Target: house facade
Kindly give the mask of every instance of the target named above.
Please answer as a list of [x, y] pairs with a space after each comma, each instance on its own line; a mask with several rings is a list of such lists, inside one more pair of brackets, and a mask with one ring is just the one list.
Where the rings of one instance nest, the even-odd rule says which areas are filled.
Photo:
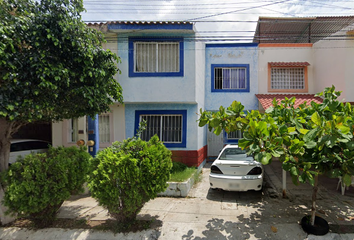
[[[205, 57], [205, 110], [210, 111], [218, 111], [220, 106], [229, 107], [234, 100], [241, 102], [245, 107], [245, 111], [258, 110], [258, 102], [255, 94], [258, 94], [258, 56], [257, 43], [245, 43], [241, 44], [227, 43], [219, 44], [206, 44]], [[213, 158], [217, 156], [224, 144], [236, 144], [243, 134], [239, 131], [227, 134], [225, 131], [217, 137], [214, 133], [208, 131], [207, 135], [208, 151], [208, 157]]]
[[[100, 133], [100, 139], [105, 139], [105, 143], [100, 140], [100, 148], [105, 147], [114, 141], [121, 141], [126, 138], [132, 137], [136, 134], [140, 121], [147, 121], [146, 130], [139, 136], [144, 140], [149, 140], [155, 133], [172, 152], [174, 161], [178, 161], [191, 166], [200, 166], [206, 158], [207, 151], [206, 136], [206, 128], [199, 128], [197, 123], [199, 108], [205, 109], [204, 85], [205, 75], [205, 43], [194, 41], [196, 33], [193, 23], [187, 22], [109, 22], [102, 31], [106, 33], [108, 42], [105, 47], [116, 53], [122, 61], [118, 65], [121, 73], [116, 77], [123, 89], [124, 104], [111, 106], [111, 112], [99, 117]], [[85, 120], [80, 118], [76, 124], [71, 120], [67, 120], [53, 127], [53, 131], [62, 132], [62, 138], [53, 139], [53, 145], [75, 145], [77, 139], [85, 139], [85, 135], [71, 136], [76, 132], [85, 133]], [[101, 129], [105, 130], [101, 135]]]
[[310, 101], [321, 102], [321, 99], [314, 96], [317, 93], [323, 91], [325, 87], [335, 86], [336, 90], [343, 91], [339, 99], [345, 102], [353, 102], [354, 98], [352, 93], [354, 89], [354, 70], [352, 66], [354, 62], [354, 41], [353, 35], [354, 21], [354, 17], [322, 17], [300, 18], [268, 18], [264, 17], [259, 19], [256, 32], [254, 38], [254, 42], [258, 44], [258, 74], [259, 92], [257, 95], [260, 110], [264, 110], [270, 106], [273, 98], [280, 100], [294, 96], [297, 97], [296, 106], [306, 101], [309, 105]]
[[[99, 127], [100, 148], [108, 147], [113, 141], [120, 141], [135, 135], [140, 122], [147, 121], [147, 128], [140, 136], [146, 141], [156, 133], [173, 154], [173, 160], [192, 166], [202, 166], [208, 157], [212, 158], [218, 155], [220, 149], [227, 143], [237, 143], [242, 136], [242, 132], [224, 133], [219, 136], [209, 132], [206, 127], [198, 127], [199, 110], [217, 111], [220, 106], [228, 107], [234, 100], [240, 101], [245, 107], [245, 111], [258, 110], [264, 111], [271, 105], [274, 98], [280, 101], [286, 97], [297, 97], [296, 106], [304, 102], [321, 102], [323, 99], [313, 96], [328, 86], [335, 85], [337, 90], [343, 91], [340, 99], [346, 102], [354, 102], [353, 66], [354, 60], [354, 17], [317, 17], [312, 18], [259, 18], [253, 43], [206, 43], [196, 40], [198, 34], [192, 22], [114, 22], [89, 25], [105, 33], [107, 41], [104, 47], [116, 53], [122, 61], [117, 64], [122, 74], [115, 76], [123, 89], [124, 104], [113, 104], [109, 113], [98, 115]], [[52, 124], [53, 146], [75, 146], [79, 139], [87, 139], [87, 121], [85, 117], [80, 119], [71, 119]]]

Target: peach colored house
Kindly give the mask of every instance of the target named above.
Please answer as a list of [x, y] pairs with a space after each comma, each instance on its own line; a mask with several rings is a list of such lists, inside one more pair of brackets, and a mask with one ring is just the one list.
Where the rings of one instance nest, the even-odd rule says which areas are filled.
[[354, 30], [354, 16], [347, 16], [343, 17], [319, 17], [297, 18], [279, 18], [261, 17], [259, 18], [253, 42], [258, 43], [258, 77], [259, 91], [257, 95], [259, 102], [259, 109], [263, 110], [269, 107], [269, 101], [275, 97], [280, 100], [284, 98], [293, 96], [297, 97], [297, 105], [303, 102], [319, 101], [319, 99], [314, 97], [314, 94], [323, 91], [325, 87], [335, 86], [337, 90], [342, 91], [340, 99], [346, 102], [354, 102]]

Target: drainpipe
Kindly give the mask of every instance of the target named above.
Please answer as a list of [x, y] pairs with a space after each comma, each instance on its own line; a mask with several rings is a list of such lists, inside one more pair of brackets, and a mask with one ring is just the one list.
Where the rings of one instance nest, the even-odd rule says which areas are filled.
[[98, 115], [96, 114], [94, 118], [88, 117], [87, 124], [88, 122], [88, 140], [87, 144], [88, 148], [88, 152], [90, 153], [92, 157], [95, 157], [99, 149], [99, 130], [98, 119]]

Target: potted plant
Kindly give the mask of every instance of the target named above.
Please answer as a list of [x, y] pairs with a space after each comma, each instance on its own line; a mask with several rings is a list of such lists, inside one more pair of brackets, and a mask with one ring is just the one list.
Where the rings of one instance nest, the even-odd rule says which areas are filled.
[[221, 106], [218, 112], [201, 112], [199, 120], [199, 127], [208, 124], [209, 130], [213, 130], [215, 134], [220, 134], [223, 129], [228, 132], [238, 130], [243, 130], [243, 139], [239, 139], [239, 146], [247, 150], [249, 154], [253, 154], [255, 159], [265, 165], [271, 163], [272, 157], [277, 157], [281, 161], [283, 169], [290, 172], [294, 184], [304, 183], [308, 182], [313, 186], [311, 215], [304, 217], [301, 221], [304, 230], [312, 234], [323, 235], [327, 233], [329, 229], [327, 222], [316, 216], [316, 203], [318, 187], [318, 176], [324, 174], [333, 177], [342, 177], [344, 185], [350, 185], [351, 177], [354, 173], [354, 144], [353, 137], [354, 115], [352, 107], [349, 103], [345, 104], [337, 100], [340, 94], [333, 86], [316, 95], [323, 98], [323, 103], [311, 102], [310, 106], [305, 103], [295, 109], [294, 105], [296, 98], [286, 98], [279, 103], [274, 98], [273, 105], [263, 113], [252, 111], [245, 114], [241, 103], [235, 101], [226, 109]]

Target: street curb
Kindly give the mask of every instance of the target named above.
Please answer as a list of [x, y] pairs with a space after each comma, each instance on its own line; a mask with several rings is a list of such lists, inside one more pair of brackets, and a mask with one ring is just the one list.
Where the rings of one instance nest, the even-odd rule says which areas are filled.
[[201, 163], [197, 170], [187, 181], [183, 182], [167, 182], [169, 185], [165, 191], [157, 194], [159, 195], [157, 196], [170, 197], [187, 197], [188, 193], [189, 193], [193, 186], [195, 181], [195, 177], [199, 175], [202, 170], [203, 166], [206, 164], [206, 160], [204, 160], [202, 164]]

